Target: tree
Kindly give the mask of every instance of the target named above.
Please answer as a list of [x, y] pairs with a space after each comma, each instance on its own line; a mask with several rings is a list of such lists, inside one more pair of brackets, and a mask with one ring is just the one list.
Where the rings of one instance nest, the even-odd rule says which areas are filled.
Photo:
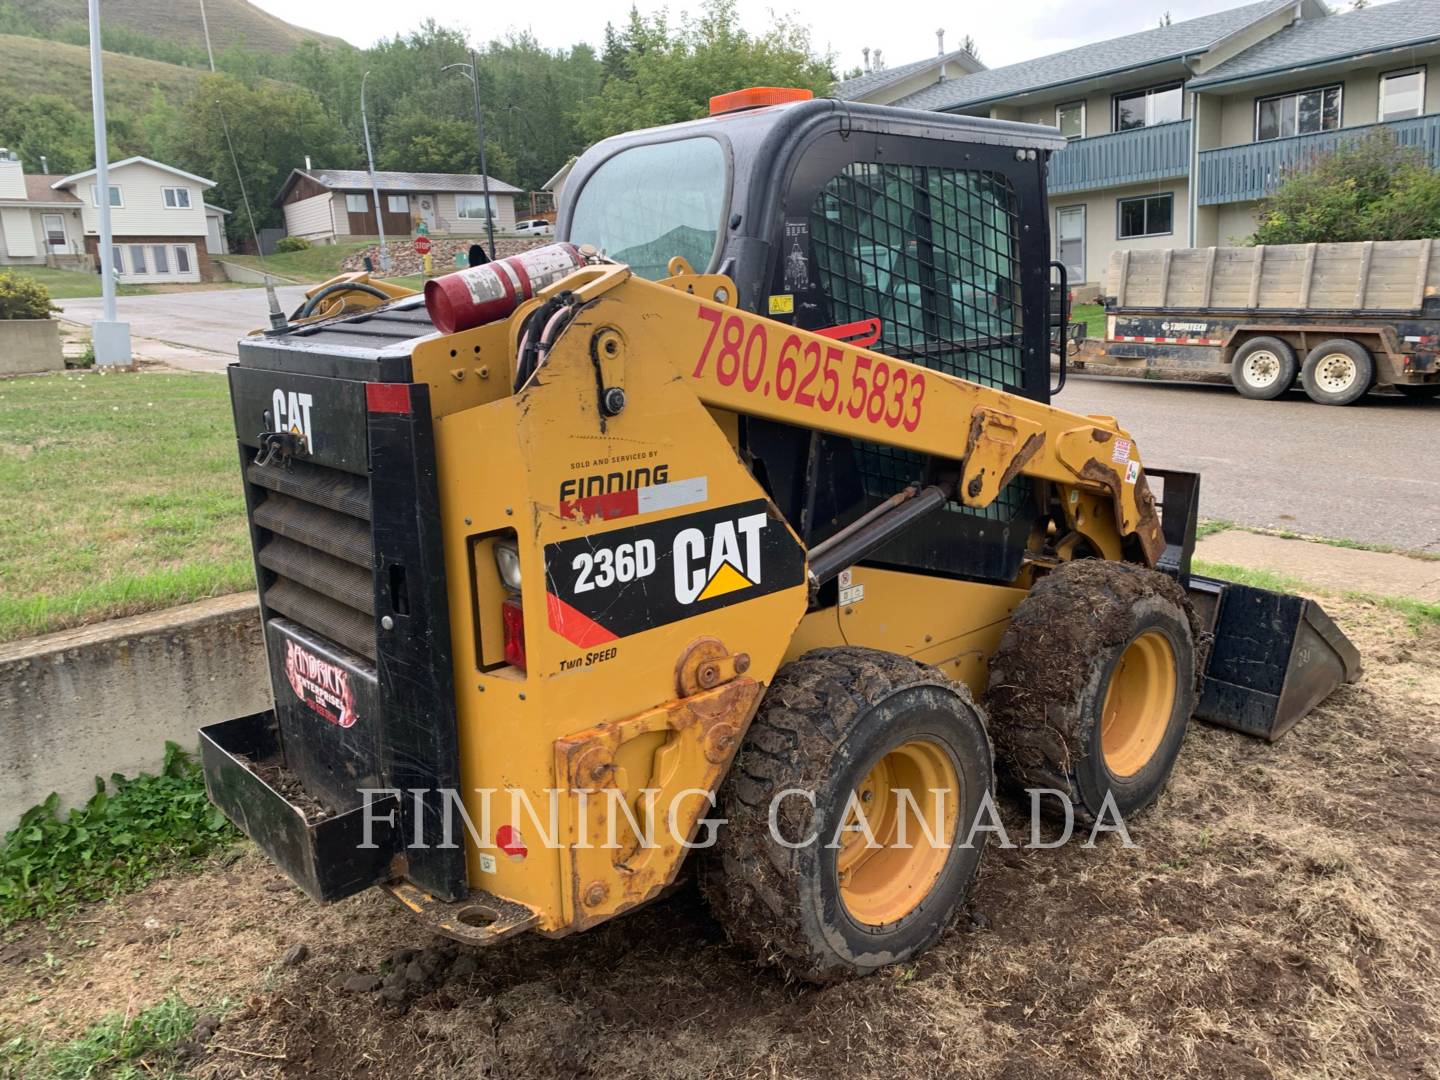
[[1301, 167], [1287, 172], [1276, 191], [1260, 203], [1253, 243], [1270, 244], [1418, 239], [1440, 235], [1440, 177], [1417, 148], [1400, 146], [1389, 132], [1379, 130], [1308, 161]]
[[[224, 74], [201, 77], [193, 100], [182, 109], [180, 135], [167, 162], [217, 181], [217, 189], [206, 198], [235, 210], [227, 224], [237, 237], [249, 234], [249, 221], [244, 212], [234, 162], [238, 160], [257, 228], [281, 224], [284, 213], [272, 203], [292, 168], [303, 167], [306, 155], [333, 168], [357, 167], [363, 159], [361, 151], [312, 93], [264, 80], [249, 87]], [[234, 145], [234, 161], [225, 136], [227, 128]]]
[[974, 59], [979, 60], [978, 45], [972, 35], [966, 33], [961, 40], [960, 47], [971, 55]]
[[[377, 168], [382, 170], [453, 173], [479, 173], [477, 134], [473, 120], [458, 120], [417, 113], [391, 115], [384, 125], [377, 153]], [[486, 165], [490, 175], [498, 179], [514, 176], [516, 171], [513, 159], [498, 143], [486, 137]]]
[[709, 97], [753, 85], [796, 86], [826, 94], [835, 80], [831, 57], [815, 55], [806, 28], [780, 21], [763, 34], [751, 35], [740, 26], [734, 0], [706, 0], [697, 18], [683, 17], [679, 26], [671, 29], [663, 12], [647, 18], [633, 7], [624, 30], [607, 27], [602, 63], [605, 78], [598, 94], [581, 106], [581, 131], [592, 140], [623, 131], [692, 119], [706, 115]]
[[66, 174], [90, 168], [94, 157], [92, 130], [90, 119], [67, 99], [52, 95], [23, 96], [0, 88], [0, 128], [8, 148], [18, 153], [27, 172], [38, 173], [42, 171], [42, 155], [50, 174]]

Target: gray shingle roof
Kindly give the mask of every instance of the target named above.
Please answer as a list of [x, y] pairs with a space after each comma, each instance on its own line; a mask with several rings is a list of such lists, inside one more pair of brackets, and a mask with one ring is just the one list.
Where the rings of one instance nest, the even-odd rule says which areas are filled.
[[[1233, 34], [1280, 9], [1294, 5], [1295, 0], [1263, 0], [1259, 2], [1162, 27], [1074, 48], [1063, 52], [976, 73], [929, 87], [895, 103], [903, 107], [936, 110], [952, 109], [1164, 61], [1203, 53]], [[1413, 0], [1433, 4], [1436, 0]]]
[[903, 79], [930, 66], [937, 66], [942, 61], [949, 62], [966, 58], [973, 65], [981, 69], [985, 66], [963, 49], [958, 49], [941, 56], [931, 57], [900, 66], [866, 73], [854, 78], [835, 83], [831, 96], [844, 100], [854, 100], [882, 87]]
[[[377, 187], [385, 191], [448, 192], [483, 193], [482, 177], [477, 174], [448, 174], [378, 171], [374, 174]], [[322, 169], [306, 173], [323, 186], [334, 189], [368, 189], [371, 185], [369, 172], [362, 170], [344, 170]], [[521, 189], [490, 177], [489, 182], [490, 194], [518, 194]]]
[[1321, 18], [1300, 21], [1289, 26], [1190, 82], [1190, 88], [1195, 89], [1279, 70], [1285, 70], [1440, 38], [1440, 3], [1435, 0], [1394, 0], [1394, 2]]

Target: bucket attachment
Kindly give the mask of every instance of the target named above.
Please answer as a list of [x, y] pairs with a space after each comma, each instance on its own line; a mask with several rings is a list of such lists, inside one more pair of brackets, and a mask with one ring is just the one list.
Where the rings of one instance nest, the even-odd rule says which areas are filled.
[[209, 798], [314, 901], [336, 901], [390, 878], [392, 857], [402, 843], [393, 823], [398, 819], [399, 799], [394, 793], [373, 800], [368, 809], [362, 803], [333, 810], [306, 794], [293, 772], [288, 771], [273, 710], [217, 723], [200, 729], [203, 771]]
[[1194, 575], [1188, 584], [1190, 598], [1213, 637], [1195, 716], [1206, 721], [1274, 742], [1343, 683], [1356, 681], [1362, 671], [1358, 650], [1316, 602], [1300, 597]]

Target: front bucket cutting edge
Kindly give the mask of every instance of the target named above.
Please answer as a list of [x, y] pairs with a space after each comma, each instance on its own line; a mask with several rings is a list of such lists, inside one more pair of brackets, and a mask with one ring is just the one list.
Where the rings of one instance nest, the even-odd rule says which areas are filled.
[[1317, 602], [1300, 597], [1199, 576], [1190, 576], [1189, 595], [1214, 638], [1195, 715], [1207, 722], [1275, 741], [1343, 683], [1356, 681], [1361, 672], [1360, 653]]

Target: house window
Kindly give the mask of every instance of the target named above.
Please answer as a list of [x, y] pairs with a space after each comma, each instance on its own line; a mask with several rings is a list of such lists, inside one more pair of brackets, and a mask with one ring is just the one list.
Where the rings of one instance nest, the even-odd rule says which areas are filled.
[[143, 275], [148, 273], [145, 249], [142, 245], [132, 245], [129, 249], [130, 254], [131, 272], [137, 275]]
[[[487, 217], [485, 199], [484, 195], [456, 195], [456, 214], [459, 219], [483, 220]], [[489, 216], [493, 217], [496, 213], [494, 196], [490, 201], [490, 212]]]
[[1256, 100], [1255, 142], [1338, 129], [1341, 125], [1341, 87], [1337, 85]]
[[1183, 86], [1179, 82], [1115, 95], [1114, 104], [1113, 131], [1126, 130], [1178, 121], [1183, 118]]
[[1173, 227], [1173, 193], [1118, 199], [1118, 235], [1120, 239], [1170, 234]]
[[191, 272], [191, 262], [188, 246], [175, 246], [174, 250], [177, 273], [187, 274]]
[[1057, 106], [1055, 123], [1061, 134], [1069, 138], [1084, 138], [1086, 133], [1086, 104], [1083, 100]]
[[162, 189], [165, 208], [173, 208], [188, 209], [192, 205], [189, 188], [179, 187], [167, 187]]
[[367, 213], [369, 208], [367, 196], [362, 193], [360, 194], [347, 194], [345, 197], [347, 211], [351, 213]]
[[1425, 68], [1408, 69], [1380, 75], [1379, 94], [1379, 120], [1383, 122], [1419, 116], [1424, 112], [1425, 90]]
[[409, 202], [408, 195], [400, 194], [402, 195], [387, 195], [387, 207], [389, 212], [399, 214], [409, 214]]
[[123, 258], [123, 249], [118, 245], [111, 246], [113, 269], [116, 274], [125, 274], [125, 268]]
[[169, 274], [169, 270], [168, 251], [166, 247], [161, 245], [156, 245], [151, 247], [152, 260], [156, 274]]
[[[109, 185], [109, 202], [111, 207], [123, 207], [123, 201], [121, 189], [118, 185]], [[98, 185], [90, 184], [90, 191], [92, 206], [99, 207]]]

